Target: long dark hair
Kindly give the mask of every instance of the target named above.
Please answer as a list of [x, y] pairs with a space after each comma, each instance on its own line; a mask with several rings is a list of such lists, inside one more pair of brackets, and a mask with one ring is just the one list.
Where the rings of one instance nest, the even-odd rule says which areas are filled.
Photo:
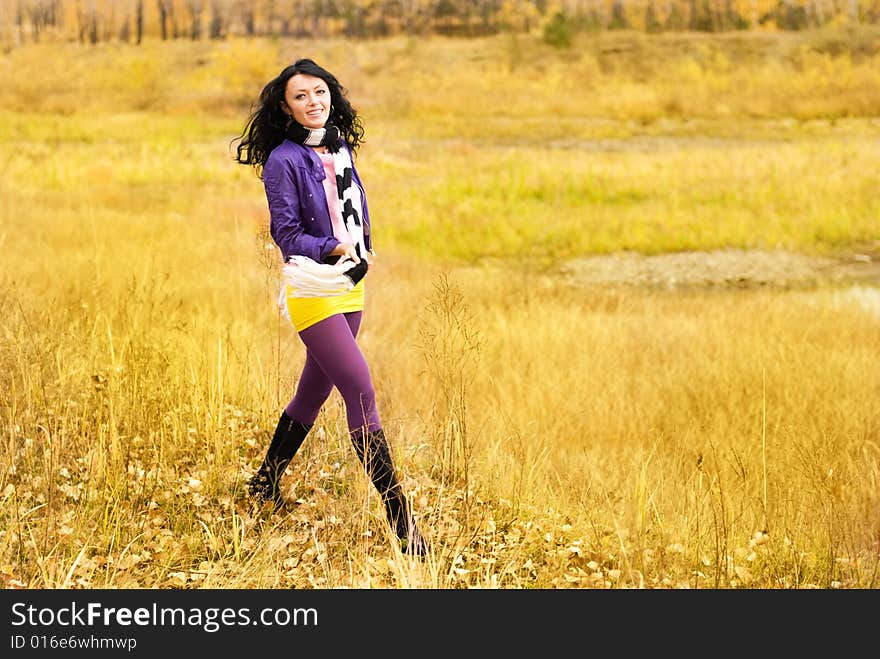
[[262, 170], [272, 150], [284, 141], [286, 128], [290, 118], [280, 107], [285, 98], [285, 89], [290, 78], [300, 73], [321, 78], [328, 86], [331, 97], [331, 111], [328, 121], [337, 127], [342, 138], [354, 153], [364, 140], [364, 129], [358, 113], [346, 97], [347, 92], [334, 75], [310, 59], [302, 58], [282, 70], [275, 78], [265, 85], [260, 94], [255, 109], [249, 117], [240, 136], [234, 139], [238, 141], [234, 158], [240, 164], [254, 166], [258, 176], [262, 177]]

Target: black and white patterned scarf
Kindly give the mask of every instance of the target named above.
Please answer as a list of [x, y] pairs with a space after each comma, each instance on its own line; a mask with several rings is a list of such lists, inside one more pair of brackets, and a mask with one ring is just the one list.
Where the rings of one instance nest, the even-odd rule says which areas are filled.
[[366, 272], [366, 263], [364, 259], [366, 249], [362, 219], [363, 200], [360, 189], [353, 179], [353, 165], [349, 150], [343, 146], [333, 151], [331, 149], [336, 175], [336, 186], [340, 202], [343, 222], [352, 239], [361, 262], [357, 267], [364, 266], [363, 273], [357, 275], [359, 280]]
[[292, 141], [309, 147], [325, 146], [334, 151], [339, 148], [339, 129], [334, 125], [328, 122], [323, 128], [310, 129], [303, 126], [296, 121], [291, 117], [285, 128], [285, 136]]

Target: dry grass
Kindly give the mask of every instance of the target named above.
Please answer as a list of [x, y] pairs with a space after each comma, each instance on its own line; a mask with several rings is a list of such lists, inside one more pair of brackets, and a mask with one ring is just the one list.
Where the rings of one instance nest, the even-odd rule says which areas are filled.
[[[423, 564], [406, 560], [389, 543], [377, 499], [348, 446], [341, 400], [334, 395], [284, 481], [293, 504], [280, 514], [252, 508], [242, 486], [261, 458], [275, 419], [294, 387], [304, 350], [273, 308], [277, 267], [265, 236], [265, 204], [258, 179], [229, 161], [227, 144], [241, 124], [240, 104], [288, 51], [285, 44], [168, 45], [169, 50], [73, 49], [64, 56], [92, 76], [70, 76], [45, 103], [32, 80], [41, 71], [52, 81], [49, 46], [4, 57], [2, 139], [13, 147], [1, 165], [0, 430], [0, 568], [6, 587], [315, 588], [350, 587], [711, 587], [877, 587], [880, 532], [880, 374], [875, 367], [880, 325], [873, 311], [839, 290], [664, 293], [566, 287], [516, 257], [537, 240], [553, 258], [636, 247], [645, 251], [775, 242], [815, 251], [876, 237], [877, 202], [870, 181], [878, 163], [872, 119], [792, 124], [780, 139], [785, 111], [763, 120], [713, 118], [640, 124], [621, 107], [590, 106], [604, 92], [571, 101], [572, 116], [591, 115], [576, 140], [619, 139], [593, 151], [511, 142], [536, 117], [515, 99], [521, 72], [493, 78], [510, 118], [473, 126], [464, 104], [439, 102], [459, 87], [424, 88], [416, 62], [442, 67], [418, 49], [437, 48], [463, 60], [504, 41], [471, 44], [391, 42], [342, 49], [299, 43], [330, 57], [364, 103], [369, 132], [361, 167], [371, 193], [378, 251], [362, 339], [379, 395], [380, 409], [411, 499], [438, 552]], [[566, 56], [540, 50], [559, 90], [567, 85]], [[155, 69], [131, 80], [108, 64], [110, 56]], [[409, 119], [428, 118], [424, 135], [408, 119], [397, 123], [398, 93], [424, 104], [402, 106]], [[705, 146], [705, 134], [726, 139], [727, 151]], [[876, 74], [853, 59], [856, 82]], [[443, 176], [471, 165], [479, 168], [471, 177]], [[665, 89], [660, 73], [638, 84]], [[188, 47], [205, 53], [201, 74]], [[576, 238], [539, 240], [575, 228]], [[859, 81], [850, 92], [870, 95]]]

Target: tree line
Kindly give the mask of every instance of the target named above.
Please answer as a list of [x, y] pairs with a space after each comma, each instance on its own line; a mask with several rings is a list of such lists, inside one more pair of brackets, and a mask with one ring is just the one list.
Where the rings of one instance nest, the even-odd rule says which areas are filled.
[[3, 0], [0, 22], [0, 37], [7, 49], [25, 43], [56, 39], [76, 40], [85, 43], [112, 41], [139, 43], [145, 38], [172, 39], [222, 39], [232, 36], [258, 36], [378, 38], [400, 34], [466, 36], [481, 36], [505, 32], [531, 32], [541, 29], [548, 41], [565, 41], [573, 32], [587, 30], [695, 31], [710, 32], [757, 29], [798, 30], [813, 28], [836, 22], [880, 24], [880, 0]]

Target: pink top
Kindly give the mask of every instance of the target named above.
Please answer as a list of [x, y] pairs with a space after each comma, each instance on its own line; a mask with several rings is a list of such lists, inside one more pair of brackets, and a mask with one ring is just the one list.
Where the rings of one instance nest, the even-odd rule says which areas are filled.
[[353, 243], [353, 240], [346, 227], [343, 220], [341, 206], [337, 188], [335, 168], [332, 154], [319, 153], [326, 175], [323, 184], [328, 203], [329, 213], [333, 230], [334, 237], [342, 243]]

